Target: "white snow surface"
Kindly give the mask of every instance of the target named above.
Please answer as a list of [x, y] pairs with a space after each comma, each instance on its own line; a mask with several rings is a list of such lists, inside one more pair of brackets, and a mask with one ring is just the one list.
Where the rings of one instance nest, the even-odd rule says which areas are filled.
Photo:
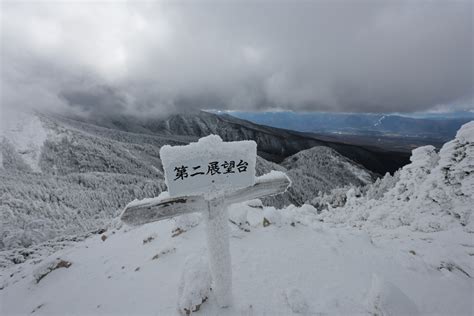
[[389, 282], [382, 280], [375, 273], [372, 278], [372, 283], [367, 296], [367, 308], [375, 315], [397, 315], [412, 316], [419, 315], [419, 311], [415, 303], [402, 291], [396, 286]]
[[271, 170], [271, 171], [259, 177], [258, 178], [258, 179], [268, 181], [283, 178], [281, 177], [285, 177], [289, 179], [287, 180], [290, 180], [290, 183], [289, 188], [291, 185], [291, 180], [288, 178], [284, 172], [273, 170]]
[[[22, 158], [27, 165], [35, 172], [40, 172], [39, 161], [42, 147], [44, 142], [48, 137], [48, 133], [38, 116], [32, 113], [24, 112], [15, 112], [15, 115], [10, 115], [8, 120], [2, 120], [0, 128], [0, 137], [3, 137], [12, 144], [16, 151]], [[3, 165], [2, 159], [0, 159], [0, 165]]]
[[471, 122], [464, 124], [458, 131], [456, 135], [456, 138], [460, 140], [462, 142], [474, 142], [474, 121], [471, 121]]
[[202, 304], [210, 296], [211, 284], [211, 276], [207, 259], [203, 253], [199, 255], [192, 255], [186, 258], [178, 289], [178, 311], [185, 315], [188, 312], [196, 310], [196, 307]]
[[[30, 260], [3, 270], [0, 274], [0, 315], [9, 315], [50, 315], [180, 315], [179, 308], [191, 305], [210, 295], [195, 315], [290, 315], [294, 313], [340, 315], [396, 315], [418, 311], [422, 315], [472, 315], [473, 275], [472, 261], [474, 250], [472, 235], [459, 227], [437, 232], [412, 231], [403, 226], [389, 230], [368, 231], [321, 222], [315, 209], [309, 205], [299, 208], [293, 206], [280, 210], [272, 208], [258, 209], [259, 203], [254, 201], [233, 206], [247, 209], [248, 214], [256, 211], [266, 215], [269, 211], [279, 215], [279, 221], [264, 227], [261, 221], [248, 232], [243, 231], [236, 225], [229, 223], [231, 231], [230, 248], [232, 259], [233, 304], [224, 310], [218, 306], [214, 292], [207, 290], [209, 284], [208, 273], [204, 263], [206, 255], [206, 235], [204, 222], [175, 237], [171, 237], [175, 225], [173, 220], [152, 223], [135, 229], [123, 228], [106, 232], [105, 242], [97, 235], [45, 258]], [[73, 263], [69, 268], [56, 269], [36, 283], [35, 273], [46, 264], [59, 258]]]
[[289, 306], [294, 313], [307, 313], [308, 309], [308, 305], [306, 301], [304, 296], [300, 290], [296, 288], [290, 288], [285, 291], [285, 297]]

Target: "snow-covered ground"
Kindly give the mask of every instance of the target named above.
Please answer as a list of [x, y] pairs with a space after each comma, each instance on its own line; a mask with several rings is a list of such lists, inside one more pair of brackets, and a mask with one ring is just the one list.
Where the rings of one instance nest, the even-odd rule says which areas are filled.
[[[423, 146], [412, 151], [411, 163], [403, 167], [394, 178], [388, 174], [384, 179], [368, 186], [365, 195], [357, 196], [355, 188], [346, 192], [344, 197], [346, 201], [344, 205], [329, 206], [322, 214], [323, 220], [344, 225], [351, 225], [367, 229], [409, 227], [414, 231], [429, 232], [446, 230], [452, 227], [461, 227], [467, 232], [474, 233], [474, 221], [472, 217], [474, 202], [474, 121], [466, 124], [459, 130], [455, 139], [444, 144], [438, 154], [433, 146]], [[316, 197], [313, 205], [321, 205], [328, 197]]]
[[472, 213], [474, 201], [474, 121], [463, 126], [453, 141], [447, 142], [438, 153], [430, 145], [413, 150], [411, 162], [394, 175], [389, 175], [363, 188], [339, 189], [330, 194], [314, 198], [313, 205], [291, 206], [281, 209], [265, 206], [258, 200], [229, 206], [231, 235], [230, 248], [232, 258], [233, 304], [223, 310], [217, 304], [208, 266], [204, 215], [191, 214], [131, 229], [116, 221], [102, 234], [69, 242], [52, 255], [37, 249], [35, 254], [27, 254], [25, 262], [5, 267], [0, 273], [0, 315], [138, 315], [171, 315], [193, 311], [200, 315], [286, 315], [295, 313], [315, 315], [474, 315], [474, 246]]
[[[231, 218], [236, 224], [231, 224], [231, 247], [233, 278], [233, 306], [222, 310], [217, 306], [214, 293], [209, 292], [209, 298], [201, 305], [198, 315], [229, 315], [346, 314], [406, 315], [411, 314], [469, 315], [473, 313], [473, 267], [474, 245], [472, 234], [460, 229], [429, 233], [411, 231], [405, 227], [379, 232], [365, 231], [321, 222], [316, 210], [308, 205], [298, 208], [292, 207], [282, 210], [271, 208], [261, 208], [258, 202], [233, 206], [230, 210]], [[182, 281], [186, 271], [197, 284], [186, 284], [186, 290], [206, 286], [206, 271], [202, 271], [202, 261], [207, 259], [205, 227], [204, 222], [194, 226], [199, 217], [193, 216], [190, 220], [182, 219], [157, 222], [133, 229], [125, 227], [105, 232], [104, 237], [98, 235], [80, 242], [41, 260], [33, 260], [2, 270], [0, 280], [0, 315], [32, 314], [41, 315], [139, 315], [178, 315], [178, 301], [183, 302]], [[68, 267], [63, 263], [60, 268], [49, 272], [61, 260], [72, 264]], [[176, 225], [186, 232], [176, 234]], [[192, 264], [201, 266], [194, 273]], [[246, 226], [238, 225], [244, 217]], [[194, 294], [188, 291], [187, 296], [192, 298]]]

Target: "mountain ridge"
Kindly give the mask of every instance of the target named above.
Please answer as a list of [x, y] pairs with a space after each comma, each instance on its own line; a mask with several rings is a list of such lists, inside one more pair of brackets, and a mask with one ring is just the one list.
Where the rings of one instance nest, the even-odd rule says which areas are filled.
[[302, 150], [317, 146], [325, 146], [333, 148], [341, 154], [362, 165], [366, 168], [381, 175], [398, 170], [402, 166], [409, 162], [409, 153], [390, 150], [372, 146], [358, 146], [336, 141], [320, 139], [317, 135], [260, 125], [228, 115], [219, 115], [202, 111], [193, 111], [189, 113], [174, 114], [166, 118], [149, 119], [141, 118], [134, 118], [129, 121], [127, 117], [117, 116], [110, 118], [95, 119], [99, 125], [118, 130], [126, 126], [126, 131], [137, 132], [153, 135], [171, 135], [188, 141], [212, 134], [217, 134], [225, 141], [233, 141], [245, 139], [251, 139], [257, 142], [259, 155], [268, 160], [279, 163], [288, 157]]

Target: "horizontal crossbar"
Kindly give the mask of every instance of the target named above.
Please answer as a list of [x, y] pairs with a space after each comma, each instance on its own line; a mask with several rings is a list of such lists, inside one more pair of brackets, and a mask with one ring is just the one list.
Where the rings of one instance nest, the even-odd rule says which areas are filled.
[[[181, 196], [183, 197], [159, 198], [146, 199], [139, 201], [135, 201], [126, 206], [120, 217], [123, 222], [129, 225], [136, 226], [173, 217], [184, 214], [208, 210], [208, 201], [202, 196]], [[263, 176], [257, 177], [255, 185], [224, 194], [224, 204], [228, 205], [258, 198], [284, 193], [291, 184], [290, 180], [284, 173], [272, 171], [272, 172]]]

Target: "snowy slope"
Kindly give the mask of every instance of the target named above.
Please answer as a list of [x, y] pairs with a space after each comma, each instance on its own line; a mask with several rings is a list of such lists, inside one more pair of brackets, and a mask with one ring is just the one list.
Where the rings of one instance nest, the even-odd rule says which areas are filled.
[[[159, 194], [164, 188], [162, 171], [152, 167], [161, 165], [157, 158], [159, 148], [146, 143], [129, 143], [92, 135], [86, 131], [67, 126], [51, 117], [30, 114], [21, 120], [24, 124], [4, 132], [4, 140], [0, 143], [3, 159], [3, 167], [0, 171], [0, 250], [28, 246], [67, 234], [79, 234], [105, 227], [124, 205], [131, 200]], [[32, 150], [21, 150], [28, 147]], [[41, 135], [36, 138], [35, 134]]]
[[[233, 278], [233, 305], [226, 309], [218, 309], [213, 292], [207, 290], [209, 296], [195, 315], [289, 315], [293, 314], [366, 315], [469, 315], [472, 311], [473, 270], [471, 265], [473, 252], [472, 235], [460, 229], [432, 233], [414, 232], [401, 228], [395, 231], [376, 234], [346, 227], [337, 228], [330, 224], [320, 222], [316, 210], [310, 206], [280, 210], [259, 207], [257, 202], [232, 206], [231, 219], [244, 215], [249, 223], [247, 229], [231, 224], [231, 247]], [[132, 229], [124, 228], [108, 231], [102, 236], [92, 237], [48, 257], [28, 261], [1, 271], [0, 280], [0, 314], [5, 315], [61, 315], [178, 315], [179, 287], [184, 273], [185, 279], [191, 270], [195, 275], [183, 289], [196, 289], [209, 286], [202, 264], [206, 259], [206, 240], [203, 222], [195, 226], [197, 222], [177, 220], [184, 232], [172, 238], [173, 231], [177, 228], [173, 219]], [[50, 270], [62, 260], [66, 261], [57, 270]], [[271, 225], [263, 226], [264, 215]], [[197, 297], [191, 292], [187, 292], [188, 298]]]
[[[287, 170], [287, 174], [292, 181], [293, 187], [289, 189], [289, 194], [293, 196], [294, 201], [297, 201], [299, 205], [310, 201], [316, 196], [318, 192], [327, 192], [333, 189], [349, 185], [358, 186], [362, 186], [373, 182], [376, 177], [374, 174], [328, 147], [317, 146], [310, 149], [304, 150], [296, 154], [285, 159], [281, 164]], [[280, 207], [283, 205], [275, 205]]]
[[[394, 180], [389, 174], [384, 181], [378, 181], [367, 188], [367, 194], [357, 197], [354, 188], [347, 192], [345, 197], [347, 201], [344, 206], [335, 208], [331, 207], [321, 214], [322, 218], [326, 221], [367, 228], [382, 226], [386, 228], [392, 228], [407, 226], [412, 230], [428, 232], [446, 230], [452, 228], [461, 228], [470, 233], [474, 232], [473, 210], [474, 202], [474, 120], [462, 126], [458, 132], [455, 139], [445, 144], [438, 154], [432, 146], [424, 146], [414, 150], [411, 159], [411, 163], [402, 168]], [[322, 204], [318, 198], [312, 202], [316, 205]]]

